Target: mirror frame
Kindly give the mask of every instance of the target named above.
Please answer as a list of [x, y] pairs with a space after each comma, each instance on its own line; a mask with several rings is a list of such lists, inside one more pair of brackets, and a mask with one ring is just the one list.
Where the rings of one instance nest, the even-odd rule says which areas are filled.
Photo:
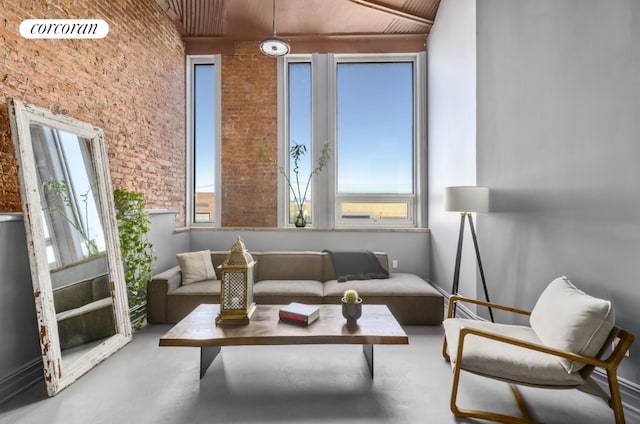
[[[102, 129], [70, 117], [55, 114], [48, 110], [9, 97], [8, 102], [12, 136], [19, 168], [20, 188], [29, 257], [46, 387], [49, 396], [53, 396], [72, 383], [100, 362], [131, 341], [132, 333], [129, 315], [127, 293], [122, 262], [107, 151]], [[98, 196], [105, 240], [109, 273], [109, 283], [113, 306], [116, 333], [68, 364], [62, 365], [62, 356], [50, 273], [46, 250], [44, 224], [41, 213], [42, 207], [30, 129], [30, 124], [37, 124], [71, 133], [87, 140], [91, 144], [93, 165], [96, 176]]]

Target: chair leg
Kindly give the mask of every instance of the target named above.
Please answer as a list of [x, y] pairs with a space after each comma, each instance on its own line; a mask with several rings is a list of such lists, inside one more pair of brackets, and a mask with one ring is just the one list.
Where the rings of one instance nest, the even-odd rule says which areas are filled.
[[617, 378], [616, 369], [610, 369], [612, 370], [607, 369], [607, 374], [608, 382], [610, 393], [610, 400], [609, 405], [613, 410], [616, 424], [624, 424], [625, 422], [624, 412], [621, 399]]
[[521, 412], [525, 420], [529, 422], [534, 422], [529, 411], [519, 390], [516, 385], [510, 383], [510, 388], [513, 395], [515, 399], [519, 409]]
[[450, 404], [450, 409], [454, 415], [460, 417], [473, 418], [509, 424], [530, 424], [534, 423], [516, 387], [512, 385], [512, 392], [516, 398], [519, 407], [524, 416], [523, 418], [500, 414], [487, 411], [468, 409], [462, 409], [457, 406], [457, 397], [461, 371], [459, 364], [456, 363], [454, 370], [454, 374]]
[[445, 336], [444, 338], [442, 352], [442, 356], [443, 356], [445, 360], [450, 362], [450, 357], [447, 351], [447, 340]]
[[460, 368], [459, 364], [455, 364], [453, 380], [452, 385], [452, 389], [450, 403], [450, 408], [453, 414], [457, 416], [465, 416], [460, 414], [461, 412], [456, 403], [459, 384], [460, 376]]

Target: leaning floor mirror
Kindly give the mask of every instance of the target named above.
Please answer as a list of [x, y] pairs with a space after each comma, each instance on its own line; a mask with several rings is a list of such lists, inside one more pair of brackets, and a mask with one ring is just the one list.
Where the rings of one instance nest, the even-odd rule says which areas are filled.
[[132, 336], [124, 274], [121, 258], [107, 154], [102, 129], [86, 123], [10, 98], [8, 104], [12, 135], [18, 160], [25, 228], [29, 256], [47, 393], [53, 396], [130, 341]]

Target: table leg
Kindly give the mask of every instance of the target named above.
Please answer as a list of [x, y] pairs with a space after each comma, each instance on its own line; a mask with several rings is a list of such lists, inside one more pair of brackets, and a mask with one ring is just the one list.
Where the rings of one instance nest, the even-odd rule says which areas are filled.
[[202, 378], [213, 361], [218, 354], [221, 350], [221, 346], [214, 346], [212, 347], [201, 347], [200, 364], [200, 378]]
[[363, 347], [363, 352], [367, 361], [370, 372], [371, 378], [375, 377], [374, 376], [374, 365], [373, 344], [364, 344]]

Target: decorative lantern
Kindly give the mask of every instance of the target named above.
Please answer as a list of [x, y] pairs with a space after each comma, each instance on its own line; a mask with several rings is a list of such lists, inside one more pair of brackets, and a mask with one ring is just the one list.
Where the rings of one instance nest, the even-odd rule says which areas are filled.
[[222, 272], [221, 280], [220, 301], [220, 313], [216, 319], [216, 325], [225, 324], [249, 324], [251, 318], [255, 312], [256, 306], [253, 300], [253, 285], [254, 279], [253, 270], [255, 263], [252, 257], [246, 249], [242, 240], [238, 237], [231, 248], [230, 252], [224, 260], [220, 267]]

